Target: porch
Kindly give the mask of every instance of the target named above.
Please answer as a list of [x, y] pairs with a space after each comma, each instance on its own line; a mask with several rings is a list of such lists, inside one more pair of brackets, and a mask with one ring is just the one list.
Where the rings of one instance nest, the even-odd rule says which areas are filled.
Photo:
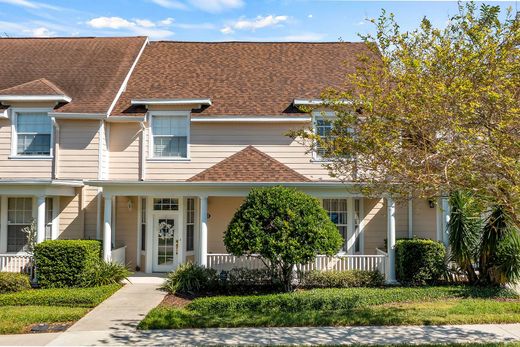
[[[112, 259], [115, 246], [125, 246], [126, 263], [145, 273], [173, 271], [180, 263], [193, 262], [222, 271], [235, 267], [258, 268], [264, 265], [257, 257], [237, 257], [227, 254], [223, 240], [225, 230], [234, 213], [252, 187], [261, 184], [199, 184], [184, 182], [159, 182], [111, 183], [103, 182], [104, 205], [102, 238], [104, 242], [105, 259]], [[340, 270], [377, 270], [384, 274], [389, 282], [395, 281], [395, 239], [403, 237], [420, 237], [445, 240], [445, 223], [448, 211], [444, 210], [442, 200], [433, 205], [427, 200], [410, 201], [406, 204], [397, 206], [391, 198], [372, 199], [346, 192], [343, 185], [327, 183], [287, 184], [319, 198], [346, 241], [340, 253], [332, 257], [320, 256], [313, 263], [302, 266], [301, 271], [319, 270], [323, 271]], [[388, 252], [381, 250], [386, 248], [388, 239]]]

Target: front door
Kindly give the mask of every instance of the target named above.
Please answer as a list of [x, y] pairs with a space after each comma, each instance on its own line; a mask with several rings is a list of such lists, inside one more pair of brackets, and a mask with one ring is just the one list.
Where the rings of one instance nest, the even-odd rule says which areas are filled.
[[180, 262], [180, 253], [182, 249], [181, 242], [182, 231], [179, 222], [180, 219], [177, 213], [169, 213], [165, 214], [157, 214], [154, 216], [153, 233], [154, 237], [153, 260], [153, 272], [168, 272], [176, 269]]

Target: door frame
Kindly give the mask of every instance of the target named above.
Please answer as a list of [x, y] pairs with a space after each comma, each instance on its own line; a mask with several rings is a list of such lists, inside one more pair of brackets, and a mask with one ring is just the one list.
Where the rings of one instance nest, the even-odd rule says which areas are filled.
[[[146, 241], [145, 245], [146, 250], [145, 258], [146, 266], [144, 271], [148, 273], [159, 272], [168, 272], [174, 270], [179, 265], [185, 262], [185, 243], [184, 210], [184, 198], [177, 196], [148, 196], [146, 200], [147, 207], [146, 210]], [[177, 261], [173, 268], [169, 269], [162, 269], [158, 268], [156, 258], [158, 246], [156, 237], [155, 224], [156, 216], [175, 217], [178, 224], [178, 234], [179, 246], [178, 250]], [[178, 211], [155, 211], [153, 207], [154, 199], [160, 199], [163, 198], [167, 198], [178, 199], [179, 207]]]

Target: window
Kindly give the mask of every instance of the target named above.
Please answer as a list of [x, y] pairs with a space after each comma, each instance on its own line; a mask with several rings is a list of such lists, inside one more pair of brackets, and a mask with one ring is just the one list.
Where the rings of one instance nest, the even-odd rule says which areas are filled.
[[[325, 141], [330, 140], [334, 138], [331, 134], [333, 127], [333, 120], [335, 116], [333, 113], [327, 112], [329, 113], [316, 115], [314, 117], [314, 128], [315, 134]], [[317, 142], [314, 154], [314, 160], [323, 160], [326, 153], [325, 148], [321, 147]]]
[[160, 199], [154, 199], [153, 203], [155, 212], [156, 211], [178, 211], [179, 209], [179, 203], [178, 199], [174, 198], [162, 198]]
[[45, 227], [45, 240], [51, 240], [52, 238], [52, 231], [53, 211], [53, 199], [51, 198], [46, 198], [45, 200], [46, 206]]
[[187, 198], [186, 203], [186, 251], [189, 252], [194, 251], [194, 244], [195, 222], [195, 198]]
[[141, 236], [141, 251], [145, 251], [146, 249], [146, 243], [145, 245], [146, 239], [146, 209], [147, 199], [145, 198], [141, 198], [141, 230], [140, 228]]
[[153, 158], [166, 158], [179, 159], [188, 158], [188, 150], [189, 116], [185, 115], [152, 115], [152, 126]]
[[15, 127], [16, 137], [15, 154], [19, 156], [50, 156], [51, 154], [52, 121], [46, 112], [21, 112], [16, 114], [16, 122]]
[[31, 225], [33, 219], [32, 212], [32, 198], [8, 198], [8, 220], [7, 225], [8, 233], [7, 252], [20, 252], [25, 250], [27, 243], [27, 235], [23, 231], [23, 229]]
[[331, 220], [337, 227], [344, 240], [344, 243], [342, 247], [341, 251], [347, 252], [348, 228], [348, 220], [347, 203], [347, 199], [323, 199], [323, 207], [327, 212]]

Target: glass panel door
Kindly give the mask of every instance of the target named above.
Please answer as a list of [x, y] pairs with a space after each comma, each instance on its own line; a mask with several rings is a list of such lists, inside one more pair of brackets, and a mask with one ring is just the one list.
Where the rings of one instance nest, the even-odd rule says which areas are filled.
[[163, 272], [173, 271], [178, 264], [180, 233], [177, 216], [166, 216], [160, 215], [154, 217], [154, 271]]

